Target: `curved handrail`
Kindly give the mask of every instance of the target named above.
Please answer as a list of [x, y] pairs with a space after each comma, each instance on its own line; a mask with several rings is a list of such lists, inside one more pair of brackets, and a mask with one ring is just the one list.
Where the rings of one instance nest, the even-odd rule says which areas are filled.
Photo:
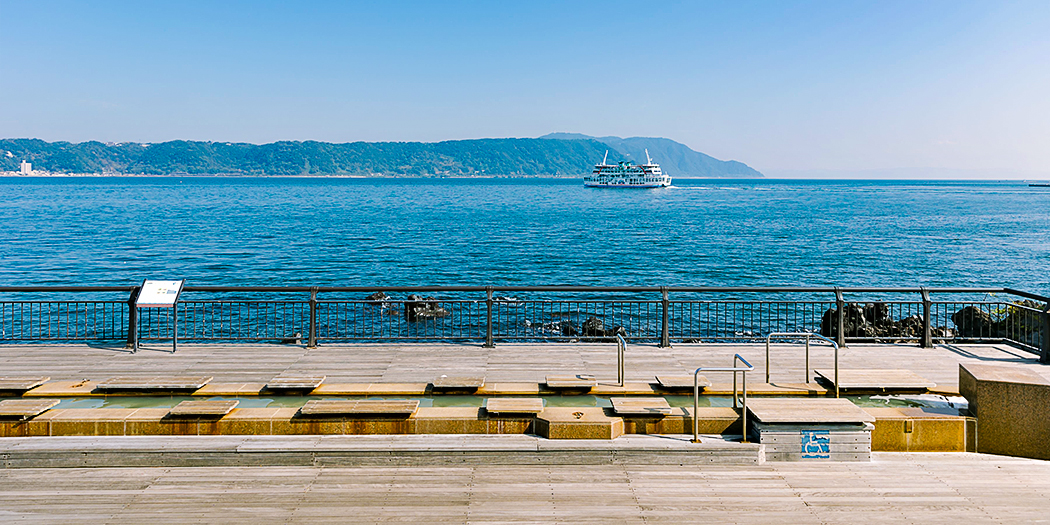
[[833, 340], [819, 334], [806, 332], [774, 332], [767, 335], [766, 340], [766, 346], [765, 377], [766, 383], [770, 383], [770, 346], [772, 338], [791, 339], [805, 338], [806, 343], [805, 362], [805, 378], [804, 383], [809, 383], [810, 361], [809, 356], [810, 342], [811, 338], [816, 338], [831, 344], [834, 348], [834, 371], [835, 397], [839, 398], [839, 345]]
[[[698, 420], [699, 402], [699, 375], [701, 371], [714, 372], [733, 372], [733, 407], [737, 408], [737, 392], [736, 373], [741, 371], [742, 379], [742, 442], [747, 443], [747, 399], [746, 372], [755, 370], [753, 366], [739, 354], [735, 354], [734, 357], [733, 367], [700, 367], [695, 370], [694, 375], [694, 393], [693, 391], [694, 408], [692, 416], [693, 422], [693, 438], [692, 442], [696, 443], [700, 442], [698, 430], [699, 428]], [[737, 361], [742, 362], [746, 366], [742, 367], [737, 367]]]

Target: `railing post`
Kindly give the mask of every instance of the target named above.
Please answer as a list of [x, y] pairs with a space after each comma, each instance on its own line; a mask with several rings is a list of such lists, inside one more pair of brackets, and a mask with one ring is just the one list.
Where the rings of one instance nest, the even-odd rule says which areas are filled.
[[140, 291], [140, 286], [133, 286], [131, 290], [128, 301], [128, 316], [127, 337], [126, 348], [132, 349], [132, 352], [137, 352], [138, 346], [138, 319], [137, 310], [135, 305]]
[[492, 319], [493, 307], [493, 286], [487, 286], [486, 289], [486, 339], [484, 347], [487, 348], [494, 348], [493, 331], [493, 323]]
[[318, 287], [311, 287], [309, 303], [309, 320], [308, 335], [307, 348], [316, 348], [317, 344], [316, 318], [317, 308], [317, 299]]
[[929, 348], [933, 346], [932, 339], [932, 302], [930, 298], [929, 292], [926, 287], [921, 287], [920, 292], [922, 297], [923, 307], [923, 332], [921, 338], [921, 347], [925, 348]]
[[1050, 364], [1050, 301], [1048, 301], [1044, 307], [1042, 314], [1043, 321], [1042, 325], [1042, 340], [1040, 362], [1046, 364]]
[[662, 312], [661, 335], [660, 347], [666, 348], [671, 346], [669, 340], [669, 295], [667, 286], [661, 287], [662, 301]]
[[742, 412], [741, 410], [742, 418], [742, 443], [748, 443], [747, 413], [747, 387], [746, 378], [747, 370], [741, 371], [742, 379]]
[[841, 346], [845, 346], [845, 301], [840, 287], [836, 286], [834, 290], [836, 297], [837, 321], [837, 327], [836, 342]]
[[173, 355], [177, 350], [178, 332], [178, 325], [177, 318], [178, 314], [177, 309], [178, 300], [176, 297], [176, 301], [172, 305], [172, 351]]

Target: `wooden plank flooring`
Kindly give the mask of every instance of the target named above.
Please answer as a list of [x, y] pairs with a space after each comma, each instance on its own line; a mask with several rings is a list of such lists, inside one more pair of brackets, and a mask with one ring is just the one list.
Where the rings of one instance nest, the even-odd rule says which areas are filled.
[[[908, 390], [922, 390], [935, 387], [934, 383], [909, 370], [897, 369], [846, 369], [840, 368], [839, 372], [838, 383], [840, 390], [870, 390], [887, 389]], [[829, 368], [815, 371], [818, 376], [822, 377], [830, 384], [835, 384], [835, 373], [833, 368]]]
[[[546, 375], [574, 374], [584, 370], [595, 375], [599, 384], [616, 381], [616, 344], [605, 343], [498, 344], [491, 350], [475, 344], [334, 344], [311, 349], [295, 345], [204, 345], [187, 343], [172, 355], [164, 345], [148, 346], [134, 355], [120, 346], [104, 347], [96, 345], [24, 345], [0, 344], [0, 376], [49, 376], [54, 380], [104, 380], [117, 376], [140, 378], [163, 376], [214, 376], [214, 382], [266, 383], [278, 375], [326, 375], [328, 383], [427, 382], [451, 369], [462, 375], [486, 376], [486, 382], [543, 382]], [[840, 352], [841, 369], [882, 369], [890, 367], [911, 370], [945, 388], [958, 384], [958, 364], [966, 362], [1023, 366], [1050, 379], [1050, 366], [1038, 364], [1036, 355], [1005, 345], [941, 345], [926, 349], [911, 345], [852, 345]], [[734, 353], [740, 353], [757, 367], [749, 376], [749, 383], [760, 382], [764, 376], [764, 345], [718, 345], [678, 344], [670, 348], [632, 343], [625, 356], [626, 380], [653, 382], [657, 375], [686, 375], [699, 366], [731, 366]], [[772, 383], [798, 383], [804, 374], [803, 346], [774, 345], [771, 351]], [[811, 357], [811, 367], [827, 369], [832, 365], [833, 353], [816, 348]], [[733, 380], [730, 374], [707, 374], [709, 380], [721, 384]]]
[[16, 469], [0, 471], [0, 521], [84, 523], [290, 522], [387, 523], [866, 523], [1014, 523], [1046, 520], [1050, 485], [1050, 462], [973, 454], [879, 454], [870, 463], [834, 464], [777, 463], [752, 466], [605, 465], [599, 466], [464, 465], [419, 467], [220, 467], [49, 469]]

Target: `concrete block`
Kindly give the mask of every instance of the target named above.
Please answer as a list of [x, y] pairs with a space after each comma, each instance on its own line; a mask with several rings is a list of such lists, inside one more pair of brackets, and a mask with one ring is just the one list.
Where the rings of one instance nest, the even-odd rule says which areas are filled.
[[871, 437], [873, 451], [898, 452], [976, 452], [976, 420], [972, 417], [940, 413], [921, 408], [905, 408], [881, 407], [864, 409], [876, 418]]
[[1023, 368], [997, 365], [975, 364], [959, 364], [959, 392], [967, 399], [970, 411], [977, 419], [977, 452], [1050, 460], [1050, 381], [1041, 375]]
[[807, 424], [787, 423], [766, 423], [757, 421], [752, 423], [750, 434], [755, 435], [765, 449], [767, 461], [803, 461], [818, 460], [841, 461], [857, 461], [870, 460], [872, 424], [865, 422], [841, 423], [811, 423]]
[[622, 418], [608, 416], [603, 408], [591, 407], [583, 408], [547, 408], [537, 416], [535, 425], [537, 434], [550, 439], [614, 439], [624, 434], [624, 422]]

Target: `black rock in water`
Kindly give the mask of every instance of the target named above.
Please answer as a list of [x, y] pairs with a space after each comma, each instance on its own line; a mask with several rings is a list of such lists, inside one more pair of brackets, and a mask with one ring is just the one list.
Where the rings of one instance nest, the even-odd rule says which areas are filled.
[[422, 307], [423, 296], [413, 294], [408, 296], [406, 301], [404, 304], [404, 316], [406, 321], [410, 322], [414, 322], [417, 320], [416, 309]]
[[603, 321], [597, 317], [591, 316], [584, 321], [581, 328], [581, 334], [586, 337], [605, 337], [606, 334]]
[[406, 321], [413, 322], [445, 317], [451, 314], [449, 310], [440, 306], [434, 297], [429, 297], [425, 298], [414, 294], [409, 296], [404, 304], [405, 311], [404, 313]]
[[365, 300], [375, 302], [384, 303], [390, 300], [390, 297], [385, 293], [381, 291], [378, 291], [366, 297]]
[[609, 340], [617, 335], [627, 336], [627, 330], [621, 326], [614, 326], [610, 329], [606, 329], [602, 320], [594, 316], [591, 316], [583, 322], [580, 333], [584, 337], [602, 338], [602, 340]]
[[571, 320], [565, 320], [555, 325], [560, 327], [561, 332], [563, 336], [572, 337], [578, 335], [578, 332], [575, 326]]
[[[847, 303], [844, 308], [845, 314], [843, 321], [843, 331], [846, 337], [867, 337], [871, 331], [866, 318], [864, 309], [853, 303]], [[826, 337], [832, 337], [838, 334], [838, 310], [835, 308], [830, 308], [822, 316], [820, 333]]]
[[999, 333], [999, 329], [991, 314], [981, 309], [974, 306], [966, 306], [953, 314], [951, 318], [953, 323], [955, 324], [961, 337], [998, 337]]

